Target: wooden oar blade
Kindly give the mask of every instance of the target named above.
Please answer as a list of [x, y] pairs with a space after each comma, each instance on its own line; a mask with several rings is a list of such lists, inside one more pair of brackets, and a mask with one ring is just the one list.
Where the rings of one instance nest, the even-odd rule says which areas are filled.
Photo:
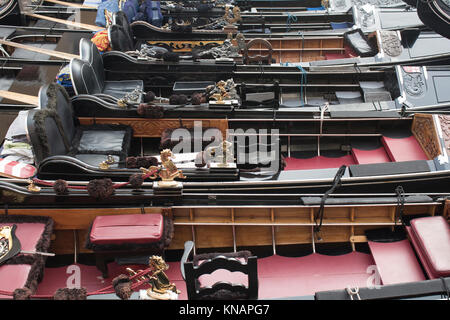
[[55, 0], [44, 0], [44, 2], [47, 2], [61, 5], [75, 8], [92, 9], [97, 9], [96, 7], [82, 4], [76, 3], [72, 3], [63, 1]]
[[9, 91], [1, 90], [0, 91], [0, 97], [6, 98], [12, 100], [24, 103], [24, 104], [28, 104], [37, 106], [39, 105], [39, 101], [38, 97], [19, 93]]
[[35, 18], [59, 23], [64, 24], [68, 26], [93, 31], [98, 31], [105, 28], [94, 25], [71, 21], [61, 19], [33, 13], [23, 13], [27, 16]]
[[62, 59], [66, 60], [70, 60], [74, 58], [78, 58], [78, 56], [73, 54], [58, 51], [50, 50], [46, 49], [23, 44], [10, 41], [6, 40], [0, 39], [0, 44], [2, 44], [13, 47], [18, 48], [24, 49], [29, 51], [36, 52], [44, 54]]

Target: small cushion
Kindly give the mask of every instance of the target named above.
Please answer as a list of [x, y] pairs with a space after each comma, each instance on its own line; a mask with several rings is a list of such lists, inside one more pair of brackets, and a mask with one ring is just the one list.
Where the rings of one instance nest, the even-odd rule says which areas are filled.
[[162, 236], [164, 227], [163, 220], [163, 216], [160, 214], [135, 214], [133, 215], [121, 215], [97, 216], [93, 222], [90, 234], [90, 243], [98, 245], [109, 245], [114, 244], [118, 245], [125, 244], [144, 244], [156, 242], [160, 240]]
[[432, 273], [430, 276], [436, 277], [446, 277], [450, 276], [450, 230], [448, 222], [441, 216], [435, 216], [433, 217], [419, 218], [411, 220], [411, 229], [419, 249], [427, 265]]
[[78, 152], [83, 153], [83, 152], [92, 150], [104, 152], [109, 151], [122, 151], [123, 140], [125, 136], [126, 132], [124, 131], [100, 130], [87, 130], [82, 132], [80, 142], [78, 148]]
[[406, 138], [391, 138], [383, 136], [381, 140], [391, 160], [395, 162], [403, 161], [424, 160], [428, 160], [426, 155], [414, 136], [412, 135]]
[[352, 148], [352, 154], [357, 164], [364, 164], [381, 163], [390, 162], [389, 156], [387, 154], [384, 148], [381, 147], [373, 150], [361, 150], [356, 148]]
[[[18, 288], [22, 288], [26, 285], [30, 272], [32, 266], [24, 264], [5, 264], [0, 267], [0, 290], [11, 292]], [[7, 298], [11, 299], [11, 296], [0, 295], [0, 299], [4, 299]]]

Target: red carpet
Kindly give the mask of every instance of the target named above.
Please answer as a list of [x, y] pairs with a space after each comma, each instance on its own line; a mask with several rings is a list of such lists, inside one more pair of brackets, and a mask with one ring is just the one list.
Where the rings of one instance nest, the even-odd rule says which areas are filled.
[[[264, 299], [312, 295], [317, 291], [340, 289], [350, 286], [356, 286], [363, 287], [367, 286], [367, 280], [371, 274], [367, 272], [368, 266], [375, 264], [371, 255], [354, 252], [346, 255], [336, 256], [328, 256], [317, 254], [312, 254], [308, 256], [297, 258], [274, 256], [258, 259], [259, 293], [259, 298]], [[81, 286], [86, 288], [88, 292], [100, 289], [110, 285], [113, 278], [121, 273], [125, 273], [125, 266], [120, 266], [112, 262], [109, 266], [110, 279], [102, 279], [100, 273], [95, 266], [78, 265], [81, 270]], [[39, 286], [37, 294], [43, 295], [48, 294], [52, 295], [59, 288], [66, 287], [66, 283], [71, 274], [67, 274], [67, 266], [58, 268], [46, 268], [43, 281]], [[166, 273], [171, 281], [176, 284], [178, 289], [181, 290], [180, 299], [187, 299], [185, 283], [182, 279], [178, 262], [172, 262]], [[132, 269], [144, 268], [139, 266]]]

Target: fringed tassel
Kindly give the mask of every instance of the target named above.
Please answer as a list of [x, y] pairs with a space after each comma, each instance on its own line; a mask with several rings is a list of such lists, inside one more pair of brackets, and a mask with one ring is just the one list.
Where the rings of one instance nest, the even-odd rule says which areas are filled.
[[112, 284], [115, 292], [118, 297], [123, 300], [128, 300], [131, 296], [133, 292], [132, 285], [132, 284], [129, 277], [125, 275], [122, 274], [113, 279]]

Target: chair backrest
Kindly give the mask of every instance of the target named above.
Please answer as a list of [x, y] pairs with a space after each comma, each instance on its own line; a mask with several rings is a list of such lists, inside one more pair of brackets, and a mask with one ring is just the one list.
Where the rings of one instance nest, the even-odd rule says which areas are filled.
[[71, 79], [74, 90], [77, 95], [82, 94], [95, 94], [102, 93], [103, 89], [103, 83], [100, 83], [94, 70], [91, 64], [87, 61], [75, 58], [70, 61], [70, 71]]
[[129, 35], [130, 39], [133, 39], [133, 33], [127, 17], [125, 13], [123, 11], [119, 11], [113, 14], [112, 22], [112, 25], [117, 25], [121, 26], [124, 30]]
[[[253, 63], [262, 64], [263, 62], [266, 64], [272, 64], [272, 58], [273, 50], [272, 46], [269, 41], [261, 38], [257, 38], [249, 41], [246, 46], [244, 50], [244, 60], [245, 64], [249, 64]], [[250, 51], [254, 46], [256, 50], [257, 49], [264, 49], [268, 52], [264, 55], [262, 54], [250, 55]]]
[[96, 76], [101, 87], [103, 87], [105, 80], [105, 73], [104, 68], [103, 59], [97, 47], [93, 42], [86, 38], [82, 38], [80, 41], [79, 48], [80, 54], [80, 58], [90, 63], [95, 72]]
[[127, 30], [123, 26], [116, 24], [112, 24], [108, 29], [108, 36], [110, 44], [112, 50], [124, 52], [131, 51], [135, 51], [135, 45], [133, 40]]
[[56, 83], [52, 83], [41, 87], [39, 94], [39, 107], [43, 110], [47, 109], [51, 109], [55, 110], [62, 124], [68, 141], [72, 142], [75, 136], [76, 130], [74, 112], [70, 98], [66, 91], [64, 87]]
[[[182, 260], [183, 269], [182, 274], [185, 278], [187, 294], [189, 300], [212, 299], [231, 299], [234, 295], [239, 296], [239, 298], [254, 299], [258, 299], [257, 256], [248, 257], [244, 263], [235, 258], [230, 258], [220, 255], [202, 262], [198, 265], [194, 265], [193, 261], [187, 261], [189, 254], [185, 251]], [[210, 287], [200, 287], [198, 281], [200, 277], [214, 272], [214, 271], [222, 269], [232, 272], [241, 272], [247, 275], [248, 279], [248, 285], [238, 284], [233, 284], [228, 282], [220, 281], [220, 279]], [[188, 241], [185, 245], [185, 249], [193, 249], [192, 241]], [[224, 291], [228, 293], [225, 298], [220, 298]]]
[[70, 150], [70, 145], [66, 138], [62, 123], [58, 119], [56, 115], [56, 111], [52, 109], [34, 109], [29, 111], [27, 118], [27, 128], [35, 159], [37, 165], [45, 158], [56, 155], [66, 155]]
[[[257, 29], [258, 32], [260, 32], [264, 33], [266, 28], [265, 23], [265, 17], [261, 14], [260, 16], [252, 17], [246, 17], [245, 20], [246, 26], [243, 22], [243, 19], [239, 21], [239, 30], [244, 31], [248, 31], [253, 29]], [[250, 27], [246, 25], [251, 24]]]

